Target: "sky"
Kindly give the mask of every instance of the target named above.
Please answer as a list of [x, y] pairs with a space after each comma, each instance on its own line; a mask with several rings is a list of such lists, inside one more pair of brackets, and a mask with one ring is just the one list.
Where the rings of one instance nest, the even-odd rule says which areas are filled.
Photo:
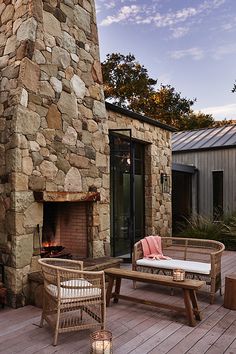
[[236, 76], [236, 0], [95, 0], [97, 11], [97, 20], [99, 33], [101, 61], [104, 61], [107, 53], [118, 52], [125, 54], [133, 53], [137, 61], [147, 69], [150, 77], [158, 80], [158, 84], [170, 84], [184, 97], [198, 99], [192, 108], [196, 111], [212, 114], [215, 120], [228, 119], [236, 119], [236, 93], [231, 92]]

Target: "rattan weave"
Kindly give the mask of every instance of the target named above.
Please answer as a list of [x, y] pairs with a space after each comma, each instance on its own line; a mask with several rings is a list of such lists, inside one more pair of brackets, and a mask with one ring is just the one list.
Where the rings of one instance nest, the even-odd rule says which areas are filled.
[[45, 319], [54, 332], [53, 346], [57, 344], [58, 336], [59, 333], [99, 327], [104, 330], [105, 322], [105, 280], [103, 271], [83, 271], [83, 262], [64, 259], [46, 258], [38, 260], [42, 268], [44, 283], [44, 289], [43, 308], [41, 320], [41, 327]]

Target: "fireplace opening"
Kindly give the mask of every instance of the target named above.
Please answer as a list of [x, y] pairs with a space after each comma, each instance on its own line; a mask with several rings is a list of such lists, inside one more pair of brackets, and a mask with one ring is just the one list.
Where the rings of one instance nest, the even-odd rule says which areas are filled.
[[43, 219], [42, 240], [41, 251], [41, 256], [44, 257], [76, 258], [84, 258], [88, 257], [88, 213], [87, 209], [88, 203], [82, 202], [64, 202], [60, 203], [56, 202], [44, 202]]

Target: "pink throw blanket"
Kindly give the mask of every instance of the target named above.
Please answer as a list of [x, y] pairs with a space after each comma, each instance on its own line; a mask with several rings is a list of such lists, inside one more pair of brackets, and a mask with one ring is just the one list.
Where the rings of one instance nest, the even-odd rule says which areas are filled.
[[163, 255], [162, 250], [161, 241], [161, 237], [159, 236], [148, 236], [141, 240], [143, 251], [143, 253], [145, 258], [149, 258], [157, 260], [162, 259], [171, 259], [170, 257], [166, 256]]

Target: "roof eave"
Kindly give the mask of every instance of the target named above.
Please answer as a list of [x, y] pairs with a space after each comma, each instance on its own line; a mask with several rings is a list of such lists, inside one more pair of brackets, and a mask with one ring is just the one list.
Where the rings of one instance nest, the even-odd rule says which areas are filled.
[[125, 115], [129, 117], [140, 121], [146, 123], [150, 124], [169, 131], [171, 132], [175, 132], [179, 131], [175, 128], [166, 124], [162, 123], [159, 121], [132, 111], [129, 110], [110, 103], [106, 101], [105, 104], [107, 109], [121, 114]]

